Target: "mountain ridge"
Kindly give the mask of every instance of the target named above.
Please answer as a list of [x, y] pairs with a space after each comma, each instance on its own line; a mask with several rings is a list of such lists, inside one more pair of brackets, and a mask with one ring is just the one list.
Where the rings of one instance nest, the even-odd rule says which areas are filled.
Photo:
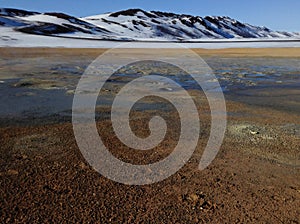
[[52, 12], [42, 13], [30, 11], [8, 8], [0, 8], [0, 27], [10, 27], [15, 31], [32, 34], [73, 38], [85, 38], [90, 39], [144, 41], [150, 40], [179, 41], [191, 41], [207, 39], [215, 39], [219, 40], [253, 38], [253, 39], [294, 38], [300, 38], [300, 34], [295, 32], [274, 31], [264, 26], [256, 26], [233, 19], [228, 16], [194, 16], [186, 14], [178, 14], [170, 12], [152, 11], [145, 11], [141, 9], [131, 9], [80, 18], [68, 15], [64, 13]]

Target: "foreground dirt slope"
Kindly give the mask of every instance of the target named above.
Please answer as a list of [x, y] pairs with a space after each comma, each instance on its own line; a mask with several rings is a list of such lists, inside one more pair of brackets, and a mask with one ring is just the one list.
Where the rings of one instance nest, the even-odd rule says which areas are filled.
[[[205, 121], [203, 135], [199, 143], [199, 149], [187, 165], [175, 175], [160, 183], [144, 186], [128, 186], [111, 181], [101, 176], [86, 164], [77, 147], [70, 123], [51, 125], [42, 125], [34, 127], [16, 127], [4, 128], [0, 129], [1, 143], [1, 174], [0, 178], [1, 190], [1, 223], [71, 223], [75, 222], [96, 223], [203, 223], [209, 222], [214, 223], [299, 223], [300, 211], [300, 194], [299, 139], [282, 129], [282, 124], [296, 122], [299, 116], [276, 111], [253, 108], [238, 103], [228, 103], [230, 112], [243, 111], [251, 116], [238, 116], [230, 117], [225, 141], [215, 161], [205, 171], [199, 171], [197, 167], [208, 130]], [[112, 143], [114, 139], [109, 131], [105, 135], [105, 140]], [[269, 120], [252, 114], [258, 114], [268, 113]], [[100, 129], [108, 124], [105, 120], [98, 123]], [[279, 135], [278, 139], [266, 139], [266, 135], [270, 136]], [[250, 131], [260, 129], [260, 134], [253, 135]], [[158, 149], [158, 153], [164, 154], [163, 149]], [[121, 153], [117, 153], [120, 157], [125, 156]]]

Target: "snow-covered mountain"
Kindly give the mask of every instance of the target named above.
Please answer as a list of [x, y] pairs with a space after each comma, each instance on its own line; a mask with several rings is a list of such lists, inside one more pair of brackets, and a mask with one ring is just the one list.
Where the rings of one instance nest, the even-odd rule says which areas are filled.
[[153, 11], [147, 12], [140, 9], [132, 9], [82, 18], [78, 18], [61, 13], [41, 13], [7, 8], [5, 9], [0, 9], [0, 27], [9, 27], [14, 30], [25, 33], [52, 36], [79, 38], [119, 40], [157, 40], [188, 41], [202, 39], [261, 38], [300, 38], [299, 33], [273, 31], [265, 27], [254, 26], [246, 23], [242, 23], [236, 20], [226, 16], [208, 16], [204, 17]]

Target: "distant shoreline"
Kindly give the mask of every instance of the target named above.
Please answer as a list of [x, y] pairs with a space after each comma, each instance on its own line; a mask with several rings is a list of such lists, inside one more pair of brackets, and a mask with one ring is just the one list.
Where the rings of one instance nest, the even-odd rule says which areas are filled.
[[125, 42], [133, 43], [137, 42], [138, 43], [179, 43], [177, 44], [184, 43], [258, 43], [289, 42], [300, 42], [300, 39], [276, 38], [263, 39], [257, 38], [243, 38], [239, 39], [235, 38], [229, 39], [202, 39], [204, 40], [199, 39], [181, 40], [150, 40], [152, 39], [147, 40], [131, 39], [133, 40], [127, 39], [117, 39], [95, 38], [86, 37], [66, 36], [55, 35], [37, 34], [29, 34], [32, 35], [44, 36], [48, 37], [61, 38], [71, 39], [82, 40], [103, 41], [114, 42], [127, 43]]
[[[216, 49], [194, 48], [192, 50], [201, 56], [208, 56], [231, 57], [285, 57], [300, 58], [300, 48], [295, 47], [287, 48], [232, 48]], [[10, 57], [16, 54], [26, 56], [39, 56], [43, 55], [48, 56], [54, 55], [58, 53], [60, 54], [69, 55], [75, 56], [88, 55], [92, 57], [96, 57], [103, 53], [110, 48], [74, 48], [52, 47], [0, 47], [0, 53], [2, 57]], [[159, 51], [172, 53], [177, 54], [181, 49], [157, 49], [159, 54]], [[141, 53], [145, 52], [145, 48], [137, 48], [132, 50], [131, 48], [132, 52]]]

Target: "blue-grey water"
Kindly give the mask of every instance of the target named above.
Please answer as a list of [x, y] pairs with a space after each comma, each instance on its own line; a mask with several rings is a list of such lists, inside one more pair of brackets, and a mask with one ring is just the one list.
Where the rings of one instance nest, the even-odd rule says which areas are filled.
[[[10, 59], [0, 59], [0, 100], [1, 104], [0, 111], [0, 116], [2, 120], [15, 118], [24, 119], [28, 117], [35, 118], [40, 118], [54, 115], [71, 116], [71, 112], [73, 96], [76, 86], [85, 69], [91, 61], [90, 59], [85, 60], [71, 59], [64, 58], [63, 60], [43, 57], [37, 58], [16, 58]], [[297, 58], [248, 58], [244, 57], [240, 58], [234, 58], [208, 57], [204, 60], [213, 70], [217, 80], [211, 80], [212, 82], [219, 81], [226, 98], [252, 104], [271, 106], [275, 108], [300, 112], [300, 101], [299, 97], [300, 77], [300, 60]], [[99, 102], [109, 105], [114, 96], [123, 85], [141, 75], [134, 72], [136, 70], [125, 70], [118, 71], [105, 85], [106, 91], [102, 92], [106, 94], [98, 99]], [[165, 76], [174, 80], [186, 89], [200, 89], [199, 85], [187, 74], [183, 72], [177, 71], [171, 74], [164, 71], [160, 72], [159, 64], [155, 64], [155, 68], [153, 74]], [[163, 107], [159, 104], [142, 103], [136, 107], [141, 110], [155, 109], [155, 104], [158, 109]], [[162, 91], [177, 91], [175, 90], [162, 88]], [[148, 65], [143, 64], [140, 70], [142, 70]]]

